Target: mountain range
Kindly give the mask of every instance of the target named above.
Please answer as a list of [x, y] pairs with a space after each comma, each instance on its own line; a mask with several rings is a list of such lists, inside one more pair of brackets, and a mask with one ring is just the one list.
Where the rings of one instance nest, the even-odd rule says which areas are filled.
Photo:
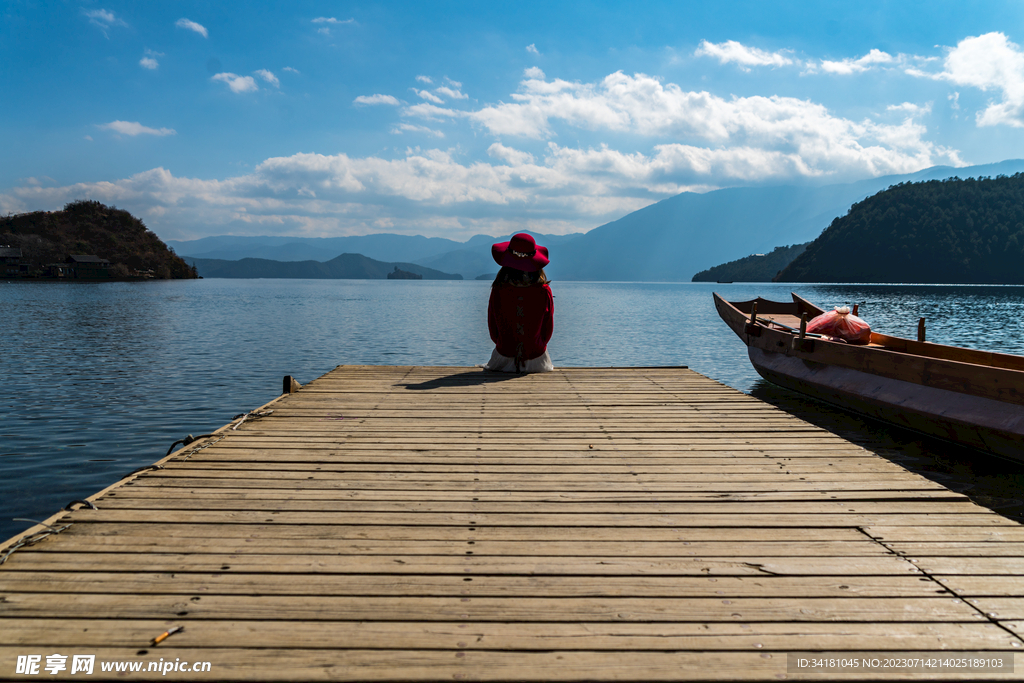
[[[687, 192], [671, 197], [582, 234], [548, 235], [527, 230], [540, 244], [549, 247], [552, 263], [545, 271], [551, 279], [606, 281], [690, 281], [694, 273], [756, 253], [769, 253], [778, 246], [808, 242], [819, 236], [837, 217], [845, 216], [853, 204], [896, 184], [928, 180], [1009, 175], [1024, 171], [1024, 160], [1009, 160], [997, 163], [959, 168], [939, 166], [909, 174], [878, 177], [851, 183], [828, 185], [793, 185], [728, 188], [700, 194]], [[488, 251], [493, 242], [507, 240], [510, 236], [477, 235], [463, 243], [448, 239], [388, 234], [375, 234], [353, 237], [319, 238], [221, 236], [189, 241], [166, 241], [179, 255], [234, 260], [245, 258], [328, 261], [342, 253], [357, 253], [380, 261], [416, 264], [469, 279], [498, 271]]]

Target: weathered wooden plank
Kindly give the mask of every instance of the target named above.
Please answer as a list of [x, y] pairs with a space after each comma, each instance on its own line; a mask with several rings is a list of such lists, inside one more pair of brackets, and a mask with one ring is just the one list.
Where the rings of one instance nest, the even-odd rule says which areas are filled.
[[1019, 574], [995, 575], [979, 575], [962, 574], [958, 575], [941, 575], [934, 578], [959, 595], [967, 597], [989, 596], [1006, 597], [1024, 597], [1024, 583]]
[[970, 603], [992, 620], [1024, 620], [1024, 597], [982, 596], [970, 599]]
[[110, 495], [120, 499], [131, 498], [164, 497], [184, 494], [178, 489], [187, 489], [190, 499], [258, 496], [266, 499], [282, 497], [315, 500], [422, 500], [433, 501], [478, 499], [482, 501], [508, 501], [549, 503], [568, 502], [635, 503], [651, 501], [664, 502], [715, 502], [722, 501], [765, 502], [798, 501], [808, 502], [863, 501], [897, 503], [904, 501], [961, 502], [962, 496], [942, 490], [878, 491], [849, 490], [835, 491], [809, 489], [782, 491], [769, 487], [753, 491], [731, 491], [711, 485], [695, 486], [688, 490], [651, 490], [645, 486], [643, 490], [634, 492], [622, 491], [622, 486], [603, 490], [544, 491], [495, 489], [481, 491], [477, 485], [454, 489], [351, 489], [343, 479], [314, 477], [299, 479], [255, 480], [225, 480], [227, 487], [212, 486], [209, 479], [141, 480]]
[[892, 556], [883, 546], [864, 539], [858, 542], [842, 541], [797, 542], [787, 541], [734, 543], [709, 541], [660, 543], [654, 542], [570, 540], [550, 541], [504, 541], [470, 540], [448, 541], [376, 540], [340, 541], [327, 544], [311, 544], [308, 539], [280, 539], [270, 546], [251, 538], [179, 539], [158, 537], [102, 536], [79, 536], [59, 539], [53, 537], [31, 547], [36, 552], [127, 552], [243, 554], [362, 555], [437, 555], [464, 554], [471, 550], [475, 556], [590, 557], [761, 557], [791, 557]]
[[[300, 447], [334, 444], [367, 447], [386, 439], [389, 448], [411, 448], [442, 445], [451, 448], [464, 447], [507, 446], [509, 438], [499, 435], [480, 434], [448, 435], [444, 438], [429, 435], [397, 437], [389, 434], [329, 435], [311, 436], [307, 434], [263, 434], [240, 432], [232, 437], [234, 447], [267, 447], [275, 442], [293, 447]], [[543, 436], [515, 439], [522, 447], [535, 449], [548, 448], [562, 449], [571, 448], [587, 448], [591, 445], [628, 446], [669, 448], [677, 444], [703, 443], [725, 448], [735, 444], [754, 444], [768, 440], [766, 436], [751, 435], [707, 434], [652, 435], [648, 436], [604, 434], [597, 430], [591, 436]], [[776, 446], [807, 449], [830, 444], [849, 450], [849, 446], [837, 437], [812, 434], [804, 436], [787, 432], [782, 435], [774, 435], [773, 440]], [[903, 469], [879, 459], [878, 465], [889, 465], [894, 469]]]
[[[257, 523], [246, 525], [218, 523], [202, 524], [163, 522], [141, 523], [93, 523], [78, 520], [61, 534], [62, 538], [111, 536], [185, 538], [250, 538], [254, 540], [309, 539], [312, 543], [372, 539], [423, 541], [478, 540], [543, 542], [572, 542], [581, 540], [581, 531], [574, 527], [552, 526], [500, 526], [482, 527], [417, 525], [403, 526], [345, 524], [341, 525], [298, 525], [274, 523]], [[780, 541], [798, 543], [822, 541], [862, 541], [866, 536], [856, 528], [832, 527], [788, 527], [774, 528], [752, 527], [634, 527], [596, 526], [586, 528], [585, 539], [592, 542], [609, 541], [628, 541], [633, 543], [714, 541], [741, 544], [759, 541]]]
[[717, 576], [561, 576], [539, 575], [532, 576], [465, 574], [434, 575], [400, 574], [327, 574], [279, 575], [262, 573], [214, 572], [144, 572], [132, 570], [97, 572], [34, 570], [20, 571], [14, 565], [3, 573], [0, 583], [4, 590], [23, 593], [78, 593], [198, 595], [339, 595], [498, 597], [715, 597], [723, 599], [734, 597], [932, 597], [949, 593], [944, 587], [917, 575], [897, 576]]
[[[1020, 640], [1024, 641], [1024, 621], [1001, 621], [1000, 625], [1007, 629], [1017, 636]], [[1015, 646], [1011, 643], [1011, 647], [1024, 647], [1024, 642], [1021, 642], [1021, 645]]]
[[[772, 455], [759, 451], [730, 453], [721, 451], [709, 453], [684, 453], [645, 451], [640, 457], [637, 453], [632, 458], [620, 452], [595, 449], [574, 451], [517, 453], [494, 451], [464, 451], [452, 452], [446, 449], [406, 451], [400, 450], [353, 451], [348, 449], [245, 449], [223, 448], [212, 446], [193, 461], [221, 469], [246, 469], [258, 462], [267, 469], [303, 469], [311, 464], [327, 465], [332, 470], [342, 469], [346, 463], [401, 463], [461, 465], [472, 464], [512, 464], [550, 466], [578, 466], [620, 464], [631, 459], [641, 459], [648, 465], [679, 465], [706, 466], [713, 469], [721, 465], [738, 465], [763, 464], [766, 458], [778, 460], [789, 460], [796, 457], [827, 458], [834, 462], [836, 456], [819, 451], [796, 455], [791, 453]], [[843, 459], [856, 457], [870, 460], [873, 456], [859, 453], [851, 455], [842, 455]], [[285, 451], [301, 455], [281, 454]], [[169, 471], [178, 469], [170, 464]]]
[[[264, 596], [208, 595], [188, 597], [180, 595], [65, 594], [58, 602], [49, 594], [7, 592], [0, 606], [0, 617], [89, 618], [101, 613], [105, 618], [220, 619], [248, 619], [350, 621], [407, 621], [604, 622], [791, 622], [977, 622], [983, 619], [977, 610], [951, 597], [849, 598], [699, 598], [649, 598], [623, 597], [545, 598], [333, 596]], [[992, 608], [1010, 609], [1001, 602]], [[1007, 614], [1006, 619], [1021, 619]]]
[[869, 525], [863, 528], [868, 535], [887, 543], [953, 541], [976, 542], [1024, 542], [1024, 525], [1016, 523], [1004, 524], [994, 526], [978, 525], [951, 526], [947, 528], [928, 526], [919, 526], [910, 523], [902, 524], [887, 524]]
[[[842, 467], [830, 468], [824, 473], [816, 471], [774, 466], [759, 472], [718, 471], [677, 473], [650, 473], [594, 474], [581, 469], [573, 472], [543, 473], [525, 471], [511, 472], [478, 472], [467, 469], [447, 472], [395, 471], [381, 472], [369, 472], [353, 471], [345, 473], [348, 480], [355, 481], [379, 482], [384, 481], [476, 481], [548, 483], [597, 483], [639, 484], [648, 483], [675, 484], [682, 482], [749, 482], [813, 480], [827, 482], [835, 480], [846, 481], [878, 482], [879, 474], [874, 472], [854, 471]], [[188, 472], [189, 477], [202, 477], [221, 478], [225, 476], [223, 471], [195, 469]], [[270, 472], [250, 471], [246, 476], [253, 479], [271, 479], [280, 478], [280, 472]], [[141, 475], [141, 479], [156, 478], [173, 478], [167, 471]], [[886, 474], [884, 478], [896, 480], [900, 473]]]
[[1024, 562], [1024, 541], [1007, 542], [938, 541], [934, 542], [895, 542], [886, 544], [897, 552], [913, 557], [935, 556], [948, 557], [962, 556], [967, 557], [1014, 557], [1021, 558]]
[[567, 514], [555, 513], [541, 514], [519, 513], [497, 514], [484, 513], [384, 512], [360, 513], [224, 510], [129, 510], [102, 509], [73, 511], [61, 517], [64, 523], [80, 520], [90, 522], [170, 522], [259, 524], [263, 523], [413, 526], [419, 525], [434, 526], [446, 525], [467, 527], [496, 526], [532, 526], [586, 527], [605, 526], [634, 527], [755, 527], [862, 527], [901, 522], [911, 526], [952, 526], [1015, 527], [1016, 523], [994, 514], [862, 514], [838, 512], [830, 514], [811, 513], [803, 514], [774, 513], [724, 514], [620, 514]]
[[914, 561], [922, 570], [932, 574], [941, 574], [946, 575], [957, 574], [1020, 575], [1024, 574], [1024, 558], [1019, 557], [981, 556], [961, 557], [914, 556]]
[[396, 495], [421, 492], [425, 496], [441, 494], [465, 494], [466, 490], [508, 495], [509, 500], [521, 495], [584, 495], [590, 493], [632, 495], [691, 494], [701, 492], [718, 496], [725, 494], [778, 495], [795, 499], [812, 496], [826, 498], [887, 500], [916, 496], [917, 491], [933, 491], [937, 498], [957, 497], [944, 489], [913, 488], [914, 482], [893, 482], [888, 486], [871, 479], [827, 480], [792, 477], [728, 478], [688, 477], [686, 481], [653, 482], [647, 477], [641, 481], [599, 480], [558, 482], [549, 480], [522, 482], [512, 479], [489, 478], [483, 482], [469, 477], [459, 481], [452, 478], [427, 480], [353, 480], [331, 476], [293, 479], [282, 474], [278, 477], [249, 478], [247, 474], [221, 478], [211, 477], [192, 478], [187, 476], [137, 479], [130, 487], [121, 487], [115, 494], [119, 496], [132, 494], [137, 490], [144, 493], [155, 488], [216, 488], [241, 489], [254, 488], [269, 489], [281, 485], [292, 486], [294, 491], [321, 489], [385, 496], [391, 491]]
[[185, 552], [175, 553], [90, 552], [56, 553], [27, 548], [14, 554], [7, 563], [13, 569], [104, 571], [126, 570], [156, 572], [204, 572], [231, 571], [245, 573], [301, 573], [341, 574], [348, 573], [417, 574], [584, 575], [740, 576], [815, 575], [852, 576], [859, 575], [906, 575], [919, 572], [915, 564], [894, 556], [787, 557], [747, 555], [726, 558], [717, 557], [672, 558], [639, 556], [623, 557], [599, 556], [476, 556], [468, 551], [458, 555], [299, 555], [223, 553], [195, 554]]
[[[500, 465], [481, 463], [469, 465], [412, 464], [398, 463], [346, 464], [344, 470], [346, 476], [374, 479], [379, 475], [397, 477], [401, 475], [423, 476], [428, 479], [430, 475], [496, 475], [533, 476], [554, 475], [569, 479], [600, 479], [603, 475], [638, 476], [666, 479], [714, 471], [720, 480], [734, 474], [777, 476], [784, 473], [813, 474], [820, 471], [817, 465], [806, 465], [796, 462], [774, 462], [766, 460], [763, 464], [723, 464], [719, 467], [679, 465], [662, 466], [637, 464], [609, 465], [550, 466], [529, 464], [515, 465]], [[837, 462], [828, 467], [828, 472], [843, 473], [885, 473], [885, 469], [858, 462]], [[219, 469], [203, 470], [196, 467], [189, 470], [189, 476], [224, 476], [224, 471]], [[171, 477], [174, 468], [145, 474], [141, 479]], [[279, 474], [269, 469], [261, 475], [271, 479]]]
[[[987, 516], [991, 512], [966, 499], [934, 502], [926, 500], [882, 501], [845, 500], [841, 501], [754, 501], [721, 499], [716, 501], [700, 502], [667, 502], [654, 500], [644, 503], [614, 501], [597, 503], [574, 500], [554, 502], [533, 502], [530, 507], [534, 514], [668, 514], [672, 515], [733, 514], [739, 515], [762, 514], [869, 514], [950, 515], [963, 516], [973, 514]], [[242, 494], [232, 495], [224, 494], [215, 498], [186, 496], [174, 497], [104, 497], [103, 510], [135, 509], [142, 510], [240, 510], [319, 511], [325, 508], [322, 500], [270, 499], [257, 495]], [[460, 500], [353, 500], [338, 496], [331, 500], [330, 508], [335, 513], [404, 512], [514, 514], [523, 509], [522, 503], [483, 500], [473, 501], [471, 496], [465, 496]]]
[[[331, 647], [337, 649], [358, 648], [534, 651], [571, 650], [664, 652], [685, 650], [704, 651], [759, 649], [767, 651], [804, 650], [808, 637], [825, 649], [868, 648], [882, 650], [948, 650], [950, 641], [974, 650], [1004, 649], [1019, 640], [987, 624], [930, 622], [901, 624], [820, 622], [802, 624], [802, 633], [795, 633], [792, 624], [771, 622], [731, 623], [708, 622], [696, 623], [521, 623], [480, 622], [467, 625], [441, 622], [356, 622], [290, 621], [286, 623], [259, 621], [190, 620], [186, 629], [172, 639], [174, 648], [296, 648]], [[164, 620], [21, 619], [13, 618], [0, 622], [12, 636], [7, 644], [29, 647], [60, 643], [62, 647], [140, 647], [168, 628]]]

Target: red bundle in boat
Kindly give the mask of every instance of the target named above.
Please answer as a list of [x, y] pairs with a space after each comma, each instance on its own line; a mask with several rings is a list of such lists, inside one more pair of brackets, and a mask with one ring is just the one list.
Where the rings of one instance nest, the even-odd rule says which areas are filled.
[[850, 313], [849, 307], [843, 306], [817, 316], [807, 323], [806, 332], [834, 337], [853, 344], [869, 344], [871, 331], [869, 324], [862, 319]]

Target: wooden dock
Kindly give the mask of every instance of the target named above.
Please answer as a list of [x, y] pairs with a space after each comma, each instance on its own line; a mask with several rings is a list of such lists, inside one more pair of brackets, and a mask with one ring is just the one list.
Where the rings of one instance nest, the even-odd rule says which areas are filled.
[[[47, 521], [61, 532], [14, 551], [0, 569], [0, 678], [168, 680], [424, 680], [457, 681], [849, 679], [849, 674], [795, 672], [787, 668], [790, 653], [825, 651], [852, 657], [881, 652], [1011, 655], [1024, 649], [1024, 527], [821, 428], [684, 368], [565, 369], [542, 375], [499, 376], [471, 368], [343, 366], [262, 408], [272, 414], [223, 429], [91, 498], [98, 510], [81, 507]], [[856, 679], [1024, 679], [1024, 657], [1013, 673], [875, 671]], [[210, 662], [207, 673], [146, 672], [158, 662]], [[17, 656], [42, 655], [39, 675], [15, 676]], [[71, 673], [71, 655], [96, 655], [94, 674]], [[103, 662], [143, 662], [139, 673], [103, 674]], [[67, 656], [67, 669], [51, 674], [43, 669], [50, 654]], [[154, 647], [151, 640], [175, 626], [186, 627]]]

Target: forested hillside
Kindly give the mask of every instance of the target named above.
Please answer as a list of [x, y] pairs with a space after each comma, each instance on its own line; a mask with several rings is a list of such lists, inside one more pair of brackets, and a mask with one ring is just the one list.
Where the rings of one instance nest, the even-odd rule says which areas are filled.
[[137, 218], [128, 212], [94, 201], [79, 200], [69, 203], [60, 211], [40, 211], [4, 217], [0, 217], [0, 244], [22, 249], [22, 261], [31, 263], [34, 272], [46, 264], [63, 262], [70, 254], [95, 255], [111, 262], [110, 274], [115, 277], [128, 277], [147, 270], [156, 278], [196, 278], [195, 271], [171, 250]]
[[778, 247], [766, 254], [756, 254], [710, 268], [693, 275], [692, 282], [770, 282], [783, 269], [805, 250], [807, 243]]
[[868, 282], [1024, 284], [1024, 172], [1011, 176], [962, 180], [957, 178], [895, 185], [852, 206], [847, 215], [837, 219], [774, 279], [780, 282]]

